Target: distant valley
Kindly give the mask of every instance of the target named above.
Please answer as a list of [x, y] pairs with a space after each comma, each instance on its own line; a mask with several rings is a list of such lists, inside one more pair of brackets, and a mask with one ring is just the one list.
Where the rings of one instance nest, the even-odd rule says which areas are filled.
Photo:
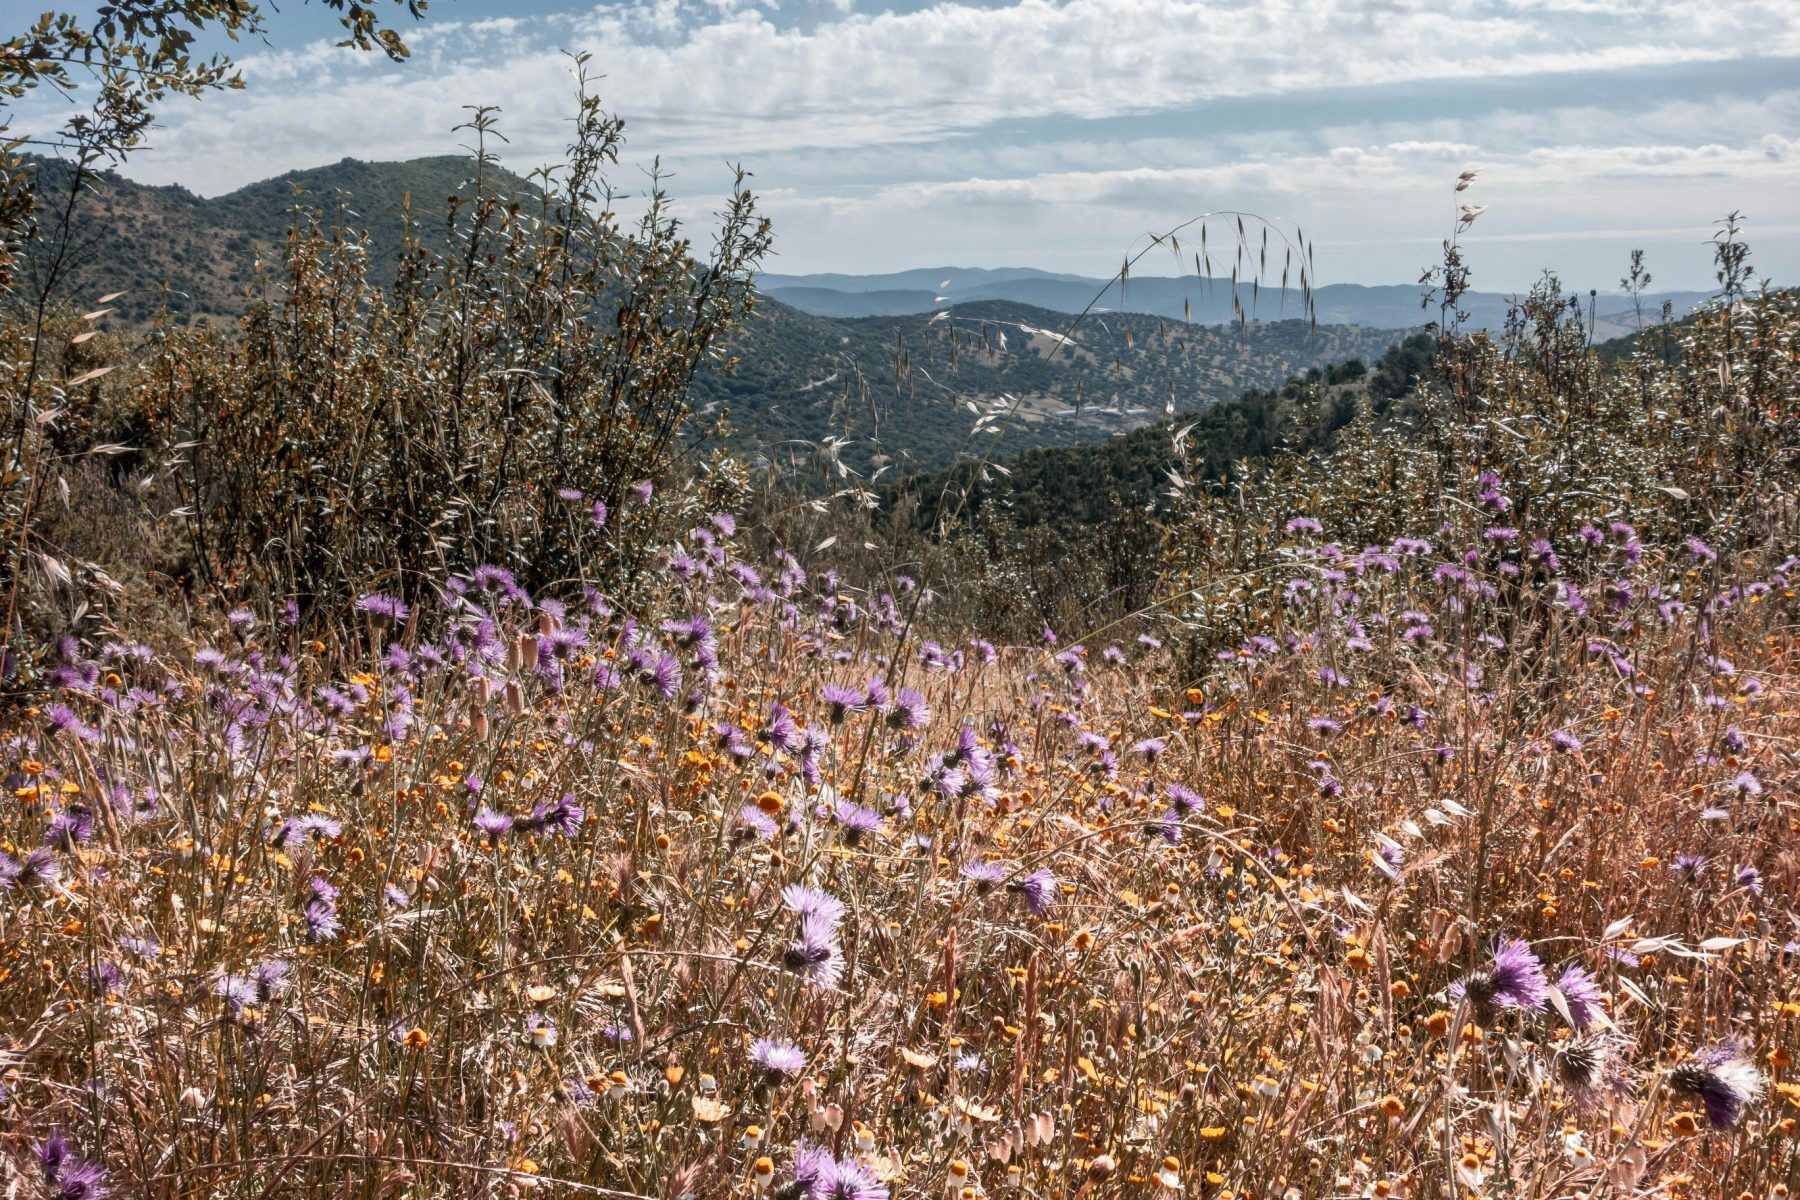
[[[1230, 279], [1136, 275], [1123, 282], [1027, 269], [968, 269], [945, 267], [872, 275], [818, 274], [764, 274], [761, 287], [772, 297], [807, 312], [830, 317], [886, 316], [927, 313], [974, 301], [999, 300], [1027, 304], [1062, 314], [1088, 310], [1137, 313], [1204, 324], [1225, 324], [1237, 319]], [[1415, 327], [1437, 318], [1435, 309], [1421, 308], [1422, 287], [1415, 285], [1374, 286], [1330, 283], [1313, 291], [1314, 310], [1318, 323], [1393, 329]], [[1648, 292], [1636, 301], [1619, 293], [1600, 293], [1592, 299], [1596, 340], [1625, 336], [1638, 328], [1639, 310], [1647, 323], [1658, 319], [1665, 299], [1679, 318], [1709, 297], [1705, 291]], [[1271, 321], [1305, 314], [1304, 298], [1298, 290], [1237, 284], [1237, 304], [1249, 315]], [[1474, 291], [1463, 298], [1473, 326], [1500, 327], [1513, 298], [1508, 294]]]

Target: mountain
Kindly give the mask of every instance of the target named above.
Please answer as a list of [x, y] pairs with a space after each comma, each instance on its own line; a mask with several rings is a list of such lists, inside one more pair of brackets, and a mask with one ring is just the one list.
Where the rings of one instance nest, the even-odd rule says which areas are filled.
[[742, 360], [735, 374], [703, 376], [694, 389], [702, 417], [729, 416], [731, 426], [770, 457], [809, 456], [831, 439], [848, 439], [838, 457], [860, 473], [889, 465], [899, 472], [939, 469], [961, 459], [1102, 440], [1160, 420], [1167, 409], [1195, 413], [1251, 389], [1274, 387], [1307, 368], [1347, 359], [1375, 359], [1403, 334], [1342, 326], [1311, 327], [1305, 321], [1249, 322], [1243, 327], [1190, 325], [1137, 314], [1094, 314], [1071, 330], [1068, 316], [1008, 301], [961, 304], [935, 314], [847, 319], [822, 318], [772, 301], [753, 314], [734, 350]]
[[[914, 520], [923, 529], [937, 523], [940, 503], [958, 505], [961, 520], [978, 523], [1000, 517], [1023, 529], [1092, 530], [1129, 509], [1158, 509], [1172, 482], [1170, 472], [1181, 466], [1191, 483], [1224, 478], [1239, 461], [1264, 459], [1285, 444], [1325, 448], [1360, 403], [1384, 415], [1430, 372], [1436, 352], [1435, 338], [1413, 333], [1368, 363], [1356, 357], [1294, 375], [1277, 386], [1253, 389], [1176, 421], [1160, 420], [1103, 443], [1032, 448], [999, 461], [998, 471], [969, 464], [901, 478], [881, 490], [889, 504], [902, 495], [915, 498]], [[1185, 466], [1177, 454], [1174, 435], [1179, 429], [1189, 454]]]
[[[468, 194], [469, 159], [452, 154], [393, 163], [373, 163], [347, 158], [325, 167], [293, 171], [214, 198], [203, 198], [179, 186], [146, 186], [107, 171], [93, 179], [72, 223], [73, 272], [61, 292], [73, 302], [90, 301], [102, 293], [125, 292], [113, 306], [115, 321], [131, 327], [149, 323], [165, 308], [179, 320], [231, 321], [242, 314], [256, 285], [256, 263], [278, 264], [285, 237], [302, 207], [316, 211], [329, 226], [341, 215], [348, 225], [371, 234], [370, 267], [376, 279], [397, 258], [403, 235], [402, 213], [409, 204], [423, 237], [440, 231], [450, 196]], [[40, 198], [66, 196], [70, 171], [60, 160], [30, 157]], [[53, 238], [42, 237], [29, 250], [27, 265], [40, 264]], [[502, 186], [527, 193], [528, 182], [502, 171]]]
[[[695, 383], [694, 400], [703, 418], [725, 418], [734, 445], [773, 457], [814, 454], [822, 445], [859, 473], [890, 466], [898, 473], [943, 468], [960, 458], [1098, 440], [1133, 430], [1173, 410], [1193, 413], [1250, 389], [1272, 387], [1306, 368], [1344, 359], [1378, 357], [1399, 335], [1379, 330], [1274, 319], [1209, 325], [1138, 313], [1096, 313], [1070, 331], [1069, 307], [1078, 307], [1090, 281], [1043, 271], [934, 268], [869, 278], [882, 286], [851, 292], [859, 277], [828, 274], [806, 284], [778, 274], [761, 278], [764, 300], [729, 350], [741, 360], [735, 374], [705, 374]], [[177, 187], [151, 187], [108, 173], [94, 180], [71, 225], [72, 266], [60, 295], [72, 305], [123, 290], [110, 322], [141, 329], [166, 309], [177, 321], [230, 324], [261, 291], [275, 288], [284, 241], [301, 208], [370, 233], [368, 276], [379, 284], [398, 256], [408, 207], [423, 240], [439, 240], [451, 197], [470, 195], [468, 159], [454, 156], [375, 164], [353, 159], [277, 177], [210, 199]], [[37, 159], [40, 195], [67, 194], [68, 169], [54, 160]], [[502, 172], [499, 184], [515, 196], [533, 193], [525, 179]], [[1261, 316], [1301, 316], [1295, 304], [1262, 308]], [[32, 250], [38, 261], [58, 240], [49, 229]], [[958, 303], [932, 308], [947, 291]], [[1394, 324], [1418, 324], [1415, 310]], [[821, 316], [834, 295], [846, 301]]]
[[[1230, 279], [1193, 277], [1134, 276], [1123, 282], [1027, 270], [974, 270], [948, 267], [866, 276], [834, 274], [764, 276], [763, 285], [773, 296], [804, 311], [827, 316], [859, 316], [925, 313], [973, 300], [1007, 300], [1072, 315], [1089, 307], [1212, 324], [1229, 323], [1237, 318]], [[1422, 325], [1438, 315], [1421, 307], [1422, 288], [1414, 285], [1373, 286], [1330, 283], [1313, 291], [1314, 311], [1320, 324], [1345, 324], [1397, 329]], [[1304, 314], [1304, 299], [1297, 289], [1261, 288], [1242, 282], [1237, 288], [1237, 303], [1245, 313], [1271, 320]], [[1636, 310], [1630, 297], [1610, 292], [1593, 297], [1596, 339], [1619, 337], [1637, 328]], [[1495, 328], [1502, 326], [1514, 297], [1502, 293], [1469, 292], [1462, 304], [1473, 326]], [[1641, 300], [1646, 322], [1654, 320], [1667, 299], [1680, 317], [1708, 298], [1708, 292], [1647, 293]]]

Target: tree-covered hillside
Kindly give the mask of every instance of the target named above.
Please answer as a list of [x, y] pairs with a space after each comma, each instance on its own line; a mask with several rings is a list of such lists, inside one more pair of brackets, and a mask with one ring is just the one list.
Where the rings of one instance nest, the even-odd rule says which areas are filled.
[[[113, 322], [130, 327], [146, 324], [165, 310], [179, 321], [232, 322], [246, 310], [251, 296], [271, 285], [258, 280], [258, 263], [277, 265], [288, 232], [304, 208], [318, 214], [324, 223], [367, 233], [369, 277], [378, 282], [391, 278], [403, 241], [406, 212], [410, 210], [422, 237], [442, 241], [443, 222], [451, 196], [468, 195], [469, 158], [454, 155], [375, 164], [348, 158], [327, 166], [287, 173], [211, 199], [177, 186], [145, 186], [108, 171], [90, 178], [83, 199], [71, 209], [69, 249], [73, 266], [57, 290], [60, 299], [79, 304], [108, 293], [124, 293], [114, 304]], [[26, 247], [26, 291], [41, 278], [47, 255], [53, 253], [71, 173], [58, 159], [32, 159], [40, 202], [40, 236]], [[525, 197], [533, 194], [525, 180], [503, 173], [502, 186]]]
[[830, 320], [769, 303], [753, 315], [734, 348], [742, 360], [731, 374], [701, 378], [695, 390], [703, 415], [728, 413], [739, 440], [760, 446], [776, 457], [810, 454], [833, 439], [844, 439], [837, 456], [860, 472], [889, 465], [903, 473], [941, 469], [962, 458], [998, 458], [1035, 447], [1091, 443], [1143, 427], [1168, 412], [1196, 413], [1250, 389], [1275, 387], [1294, 374], [1337, 360], [1378, 357], [1401, 334], [1333, 325], [1314, 329], [1303, 321], [1251, 322], [1242, 328], [1188, 325], [1132, 314], [1093, 315], [1071, 330], [1069, 317], [1004, 301], [960, 305], [943, 314]]

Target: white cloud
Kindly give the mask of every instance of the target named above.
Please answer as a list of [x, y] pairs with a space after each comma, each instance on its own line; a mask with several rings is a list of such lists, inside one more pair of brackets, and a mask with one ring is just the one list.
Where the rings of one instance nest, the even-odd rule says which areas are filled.
[[[912, 262], [948, 257], [1090, 267], [1115, 258], [1122, 240], [1209, 206], [1255, 207], [1298, 219], [1339, 247], [1434, 243], [1445, 221], [1444, 181], [1461, 166], [1486, 164], [1492, 236], [1564, 237], [1573, 228], [1687, 229], [1729, 206], [1761, 209], [1776, 226], [1797, 220], [1794, 129], [1800, 93], [1673, 95], [1653, 105], [1612, 96], [1615, 82], [1654, 67], [1800, 57], [1800, 4], [1782, 0], [1168, 0], [937, 0], [908, 11], [859, 11], [847, 0], [818, 0], [801, 15], [770, 0], [631, 0], [545, 16], [429, 22], [414, 36], [415, 59], [401, 67], [320, 44], [245, 58], [249, 91], [171, 107], [153, 151], [132, 160], [131, 174], [212, 192], [346, 155], [381, 159], [454, 152], [469, 103], [499, 104], [508, 160], [522, 168], [558, 157], [573, 99], [568, 49], [591, 52], [600, 92], [629, 121], [633, 154], [663, 153], [687, 196], [722, 192], [725, 159], [746, 163], [764, 186], [793, 266], [859, 268], [888, 253]], [[1298, 96], [1266, 127], [1184, 129], [1181, 114]], [[1481, 80], [1515, 98], [1472, 119], [1447, 103]], [[1562, 88], [1531, 97], [1521, 81], [1556, 74]], [[1395, 95], [1416, 97], [1396, 114]]]
[[932, 138], [1002, 120], [1058, 115], [1089, 119], [1187, 106], [1208, 99], [1568, 71], [1593, 72], [1758, 55], [1800, 54], [1800, 7], [1785, 0], [1635, 2], [1632, 21], [1587, 19], [1597, 6], [1532, 0], [1455, 0], [1369, 4], [1361, 0], [1258, 0], [1228, 7], [1210, 0], [1018, 0], [997, 8], [949, 0], [910, 12], [848, 13], [808, 25], [784, 25], [760, 8], [675, 0], [636, 0], [555, 18], [513, 18], [431, 27], [414, 62], [400, 69], [323, 45], [245, 59], [251, 93], [176, 113], [159, 141], [175, 158], [207, 160], [218, 184], [240, 182], [267, 156], [302, 153], [328, 132], [335, 140], [409, 153], [444, 144], [465, 103], [497, 103], [507, 110], [511, 137], [541, 154], [555, 149], [568, 103], [567, 64], [556, 48], [592, 51], [605, 94], [667, 153], [749, 156], [809, 146], [847, 147]]

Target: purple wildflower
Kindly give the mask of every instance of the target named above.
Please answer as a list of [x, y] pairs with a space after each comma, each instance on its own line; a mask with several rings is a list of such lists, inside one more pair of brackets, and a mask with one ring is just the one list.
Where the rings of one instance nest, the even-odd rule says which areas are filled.
[[833, 813], [840, 825], [842, 839], [847, 846], [855, 847], [861, 844], [864, 839], [881, 828], [882, 820], [880, 814], [870, 808], [840, 799], [833, 805]]
[[985, 862], [965, 863], [961, 869], [961, 874], [973, 883], [978, 894], [985, 894], [1005, 880], [1007, 872], [1000, 864]]
[[1717, 1130], [1730, 1130], [1736, 1126], [1746, 1108], [1761, 1097], [1764, 1086], [1762, 1076], [1743, 1056], [1740, 1046], [1728, 1042], [1713, 1048], [1674, 1068], [1668, 1075], [1669, 1087], [1679, 1094], [1698, 1097], [1703, 1103], [1709, 1123]]
[[48, 1139], [34, 1147], [44, 1182], [54, 1200], [100, 1200], [108, 1194], [104, 1168], [80, 1158], [61, 1131], [52, 1133]]
[[489, 839], [497, 842], [501, 836], [512, 829], [514, 822], [511, 816], [483, 806], [476, 813], [473, 819], [476, 826], [488, 835]]
[[819, 917], [834, 931], [846, 912], [843, 902], [830, 894], [818, 889], [799, 884], [792, 884], [782, 890], [783, 903], [802, 918]]
[[891, 703], [886, 710], [889, 727], [910, 732], [918, 732], [929, 724], [931, 715], [929, 706], [922, 694], [913, 689], [902, 687], [897, 690]]
[[1476, 972], [1452, 987], [1452, 995], [1459, 999], [1467, 999], [1483, 1023], [1490, 1021], [1499, 1008], [1518, 1008], [1535, 1012], [1543, 1012], [1548, 1000], [1548, 982], [1541, 963], [1525, 941], [1515, 939], [1502, 941], [1495, 949], [1490, 969]]
[[342, 834], [343, 828], [340, 822], [326, 815], [317, 813], [306, 813], [287, 818], [278, 829], [273, 840], [276, 846], [287, 846], [308, 837], [323, 841], [333, 840]]
[[759, 1038], [752, 1044], [749, 1054], [751, 1061], [768, 1075], [778, 1080], [794, 1077], [804, 1071], [806, 1063], [805, 1054], [792, 1043], [766, 1038]]
[[843, 960], [837, 934], [836, 921], [822, 912], [813, 911], [802, 914], [797, 935], [790, 943], [783, 956], [783, 965], [788, 969], [802, 975], [814, 986], [830, 989], [836, 986], [843, 970]]
[[1709, 861], [1705, 856], [1688, 853], [1678, 853], [1673, 857], [1670, 868], [1683, 883], [1696, 883], [1709, 865]]
[[531, 815], [514, 823], [517, 827], [531, 832], [544, 831], [571, 838], [578, 832], [584, 816], [584, 810], [574, 802], [576, 798], [571, 794], [565, 794], [554, 802], [541, 801], [536, 804]]
[[92, 811], [84, 804], [76, 803], [68, 806], [51, 820], [42, 837], [42, 844], [68, 852], [91, 839], [95, 829], [95, 823]]
[[1595, 1024], [1603, 1013], [1600, 989], [1594, 976], [1578, 964], [1572, 964], [1565, 968], [1555, 983], [1567, 1004], [1570, 1019], [1576, 1029], [1585, 1032]]
[[842, 724], [851, 712], [860, 711], [867, 702], [866, 695], [856, 689], [833, 683], [825, 685], [821, 692], [821, 698], [827, 706], [829, 721], [833, 724]]
[[372, 593], [362, 597], [356, 601], [354, 607], [357, 611], [389, 619], [396, 623], [402, 623], [407, 619], [410, 611], [406, 605], [397, 598], [381, 593]]
[[776, 703], [771, 708], [768, 722], [759, 735], [760, 739], [789, 754], [799, 753], [804, 743], [804, 734], [786, 706]]
[[1022, 894], [1028, 908], [1033, 914], [1041, 916], [1049, 912], [1057, 893], [1057, 884], [1054, 874], [1047, 868], [1041, 868], [1011, 886]]

